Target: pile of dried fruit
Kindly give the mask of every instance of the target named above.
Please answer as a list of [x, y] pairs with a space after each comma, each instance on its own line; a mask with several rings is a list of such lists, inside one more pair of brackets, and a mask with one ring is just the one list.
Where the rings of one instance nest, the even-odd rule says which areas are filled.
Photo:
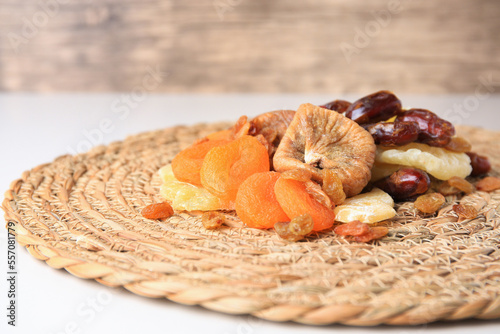
[[[334, 232], [340, 235], [352, 236], [356, 241], [365, 242], [383, 237], [389, 230], [385, 227], [367, 225], [395, 217], [394, 201], [416, 200], [415, 207], [425, 214], [435, 213], [445, 202], [445, 195], [474, 192], [474, 186], [464, 178], [470, 175], [483, 175], [492, 168], [486, 158], [470, 152], [471, 146], [466, 139], [455, 136], [454, 126], [426, 109], [403, 109], [400, 100], [391, 92], [381, 91], [362, 98], [353, 103], [337, 99], [320, 107], [309, 104], [302, 104], [297, 111], [283, 110], [262, 114], [249, 121], [244, 115], [230, 129], [217, 132], [199, 140], [176, 156], [171, 163], [160, 170], [162, 181], [161, 194], [173, 208], [157, 207], [170, 215], [174, 210], [185, 211], [201, 210], [206, 212], [201, 219], [205, 227], [211, 229], [217, 228], [223, 224], [225, 218], [214, 210], [235, 210], [238, 216], [248, 227], [265, 229], [273, 227], [282, 238], [292, 241], [300, 240], [311, 232], [331, 228], [336, 221], [346, 223], [335, 228]], [[478, 190], [491, 191], [500, 188], [500, 178], [488, 177], [478, 183]], [[460, 217], [471, 217], [475, 213], [462, 205], [455, 210]], [[146, 207], [144, 217], [160, 218], [153, 207]], [[360, 193], [371, 188], [370, 192]]]

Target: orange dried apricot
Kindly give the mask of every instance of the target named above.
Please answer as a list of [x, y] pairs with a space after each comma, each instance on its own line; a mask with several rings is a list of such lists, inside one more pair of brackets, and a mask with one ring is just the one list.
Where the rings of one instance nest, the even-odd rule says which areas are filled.
[[212, 148], [224, 145], [230, 142], [228, 139], [221, 139], [217, 140], [203, 139], [178, 153], [172, 161], [172, 169], [176, 179], [182, 182], [186, 182], [195, 185], [201, 185], [200, 176], [200, 172], [205, 156]]
[[279, 178], [281, 174], [274, 172], [264, 172], [254, 174], [247, 178], [240, 186], [236, 198], [235, 206], [237, 215], [248, 227], [265, 229], [273, 227], [275, 223], [282, 221], [289, 221], [288, 217], [281, 207], [276, 198], [274, 190], [275, 183]]
[[146, 206], [141, 212], [141, 214], [144, 218], [153, 219], [160, 219], [167, 218], [173, 215], [174, 212], [172, 207], [169, 203], [165, 202], [161, 202], [163, 203], [157, 203]]
[[212, 148], [206, 155], [201, 168], [200, 175], [200, 181], [204, 188], [214, 195], [225, 200], [235, 200], [239, 186], [251, 175], [261, 172], [269, 171], [269, 160], [267, 150], [256, 138], [244, 134], [243, 136], [227, 144]]
[[293, 218], [307, 213], [310, 214], [314, 222], [314, 231], [322, 230], [331, 227], [333, 224], [335, 219], [335, 215], [332, 209], [325, 206], [316, 200], [308, 191], [305, 183], [292, 179], [279, 178], [276, 182], [274, 189], [275, 191], [276, 197], [284, 212], [291, 218]]

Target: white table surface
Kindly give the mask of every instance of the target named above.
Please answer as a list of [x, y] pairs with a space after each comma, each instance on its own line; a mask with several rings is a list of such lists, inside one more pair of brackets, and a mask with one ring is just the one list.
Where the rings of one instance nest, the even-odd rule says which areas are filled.
[[[500, 333], [500, 320], [488, 321], [472, 320], [415, 326], [383, 326], [368, 328], [336, 325], [319, 327], [308, 326], [292, 323], [274, 323], [247, 316], [238, 316], [222, 314], [198, 307], [186, 306], [163, 299], [150, 299], [138, 296], [123, 289], [108, 288], [90, 280], [79, 279], [62, 270], [56, 270], [29, 255], [23, 247], [17, 247], [18, 278], [17, 287], [17, 327], [7, 326], [7, 243], [6, 232], [2, 227], [0, 234], [0, 287], [0, 333], [191, 333], [204, 334], [217, 333], [228, 334], [333, 333], [468, 333]], [[182, 124], [236, 119], [241, 114], [254, 115], [267, 111], [284, 108], [296, 109], [300, 103], [309, 102], [318, 104], [342, 97], [353, 100], [353, 96], [297, 95], [149, 95], [140, 97], [126, 93], [99, 95], [75, 94], [64, 95], [0, 94], [0, 141], [2, 156], [0, 168], [0, 188], [5, 191], [11, 181], [19, 177], [23, 171], [42, 163], [49, 162], [59, 155], [83, 150], [92, 143], [103, 144], [122, 139], [131, 134]], [[446, 96], [400, 96], [404, 106], [427, 108], [455, 122], [500, 130], [500, 95], [478, 96], [473, 94]], [[99, 128], [102, 121], [110, 123], [103, 130]]]

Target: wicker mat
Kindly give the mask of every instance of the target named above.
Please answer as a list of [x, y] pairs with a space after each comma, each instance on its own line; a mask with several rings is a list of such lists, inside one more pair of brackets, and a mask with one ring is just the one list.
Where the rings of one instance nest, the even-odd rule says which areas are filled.
[[[63, 268], [75, 276], [91, 279], [112, 287], [122, 286], [137, 294], [149, 297], [164, 297], [179, 303], [205, 306], [209, 309], [234, 314], [248, 314], [275, 321], [293, 321], [309, 324], [341, 323], [350, 325], [413, 324], [470, 318], [491, 319], [500, 318], [500, 191], [492, 193], [477, 192], [464, 197], [447, 197], [447, 202], [437, 215], [424, 216], [416, 212], [411, 202], [397, 205], [398, 216], [389, 224], [390, 234], [381, 240], [366, 244], [347, 241], [330, 230], [312, 235], [305, 241], [291, 243], [281, 240], [274, 232], [245, 228], [233, 213], [227, 212], [228, 225], [216, 231], [205, 230], [197, 213], [179, 213], [164, 221], [154, 221], [143, 218], [139, 213], [146, 205], [160, 201], [158, 169], [171, 161], [175, 154], [201, 136], [222, 128], [228, 124], [212, 124], [173, 128], [140, 134], [77, 156], [64, 156], [26, 172], [7, 190], [3, 204], [6, 221], [16, 223], [17, 240], [36, 258], [55, 268]], [[463, 127], [458, 131], [471, 140], [475, 151], [488, 155], [493, 163], [496, 175], [500, 170], [499, 133]], [[470, 202], [480, 210], [479, 216], [472, 220], [459, 220], [450, 207], [457, 202]]]

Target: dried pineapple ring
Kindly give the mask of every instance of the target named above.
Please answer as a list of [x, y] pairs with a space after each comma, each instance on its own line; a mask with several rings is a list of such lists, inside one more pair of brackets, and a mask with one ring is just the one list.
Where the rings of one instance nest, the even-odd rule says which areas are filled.
[[389, 219], [395, 216], [396, 212], [393, 208], [394, 202], [391, 196], [378, 188], [374, 188], [371, 192], [355, 196], [346, 200], [342, 205], [338, 206], [334, 209], [335, 216], [335, 220], [346, 223], [356, 220], [370, 224]]
[[278, 147], [273, 160], [275, 171], [282, 172], [293, 169], [305, 169], [311, 172], [313, 180], [321, 182], [324, 176], [322, 170], [329, 169], [335, 172], [342, 182], [345, 194], [350, 197], [360, 193], [370, 179], [375, 153], [375, 146], [372, 136], [355, 122], [336, 112], [309, 104], [303, 104], [299, 108]]
[[438, 179], [447, 180], [454, 176], [465, 178], [471, 173], [472, 169], [470, 162], [470, 158], [464, 153], [458, 153], [437, 147], [431, 147], [425, 144], [415, 143], [410, 144], [394, 148], [389, 148], [377, 147], [376, 160], [377, 163], [394, 164], [409, 166], [421, 169], [425, 171]]
[[168, 165], [161, 168], [159, 172], [160, 177], [163, 183], [160, 188], [160, 194], [166, 201], [170, 202], [174, 210], [185, 211], [189, 211], [200, 210], [204, 211], [215, 210], [222, 210], [226, 209], [230, 210], [234, 208], [232, 203], [223, 201], [210, 193], [206, 189], [184, 182], [178, 181], [174, 176], [171, 165]]

